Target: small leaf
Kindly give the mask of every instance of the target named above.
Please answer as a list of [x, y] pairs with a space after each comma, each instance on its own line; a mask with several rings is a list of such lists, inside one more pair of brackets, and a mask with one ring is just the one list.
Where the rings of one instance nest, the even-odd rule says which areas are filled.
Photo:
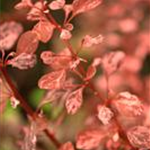
[[24, 138], [24, 142], [21, 142], [21, 150], [36, 150], [37, 135], [35, 134], [37, 134], [36, 131], [36, 124], [33, 122], [32, 122], [29, 128], [24, 128], [25, 137]]
[[95, 8], [99, 5], [101, 4], [102, 0], [74, 0], [73, 3], [73, 13], [74, 15], [88, 11]]
[[61, 39], [65, 40], [69, 40], [72, 36], [71, 32], [70, 31], [66, 29], [62, 29], [60, 36]]
[[23, 29], [21, 25], [21, 24], [11, 21], [12, 22], [7, 22], [3, 24], [0, 25], [0, 49], [6, 50], [10, 50], [13, 46], [21, 33], [22, 33]]
[[23, 53], [20, 54], [7, 62], [7, 64], [12, 65], [12, 67], [15, 67], [22, 70], [32, 68], [35, 66], [36, 62], [36, 55], [32, 54], [28, 54], [23, 52]]
[[72, 31], [74, 27], [73, 24], [69, 23], [65, 24], [64, 25], [65, 29], [69, 30], [67, 31]]
[[89, 35], [87, 35], [83, 38], [82, 42], [82, 46], [85, 47], [90, 47], [94, 45], [96, 45], [102, 43], [103, 39], [103, 36], [101, 34], [97, 35], [99, 36], [93, 37]]
[[22, 9], [31, 8], [33, 5], [31, 0], [21, 0], [21, 2], [19, 2], [19, 3], [15, 5], [15, 9], [20, 10]]
[[60, 150], [74, 150], [74, 148], [71, 142], [66, 142], [68, 143], [64, 143], [59, 149]]
[[52, 89], [51, 90], [55, 89], [59, 89], [63, 88], [63, 85], [66, 79], [66, 71], [64, 70], [58, 70], [60, 71], [55, 71], [47, 74], [41, 77], [41, 78], [38, 83], [38, 86], [42, 89], [48, 89], [46, 90], [50, 89], [48, 90]]
[[42, 19], [45, 19], [44, 15], [42, 14], [43, 10], [43, 4], [39, 1], [35, 3], [33, 7], [32, 5], [32, 9], [28, 12], [27, 17], [28, 20], [34, 21], [38, 21]]
[[96, 67], [95, 67], [91, 65], [88, 67], [88, 69], [86, 73], [86, 78], [84, 78], [85, 81], [89, 80], [94, 77], [94, 76], [96, 73]]
[[95, 58], [91, 65], [89, 66], [86, 73], [86, 77], [83, 79], [86, 81], [92, 79], [96, 73], [97, 69], [96, 68], [101, 62], [101, 58]]
[[19, 100], [18, 100], [13, 96], [10, 97], [11, 104], [14, 109], [20, 104]]
[[55, 90], [51, 90], [47, 91], [47, 92], [43, 98], [41, 100], [39, 106], [39, 108], [43, 107], [45, 104], [50, 103], [54, 101], [60, 100], [64, 95], [65, 97], [65, 93], [64, 92], [59, 90], [60, 91], [53, 89]]
[[45, 20], [42, 20], [38, 22], [34, 27], [32, 31], [34, 31], [37, 35], [39, 40], [45, 43], [49, 41], [51, 38], [53, 34], [54, 28], [55, 28], [54, 25], [52, 25], [49, 21]]
[[104, 71], [108, 76], [112, 74], [116, 71], [117, 71], [117, 70], [125, 57], [125, 53], [121, 52], [122, 51], [118, 51], [116, 52], [111, 52], [105, 55], [102, 60], [102, 66]]
[[42, 59], [44, 64], [51, 65], [49, 64], [53, 63], [53, 56], [56, 54], [50, 51], [45, 51], [41, 53], [40, 58]]
[[76, 113], [79, 108], [81, 107], [83, 98], [82, 94], [83, 90], [83, 88], [80, 88], [74, 91], [69, 94], [66, 100], [66, 103], [65, 103], [68, 114], [72, 114], [72, 115]]
[[150, 149], [150, 128], [143, 126], [136, 126], [128, 130], [127, 135], [128, 138], [130, 142], [134, 147], [142, 149]]
[[107, 125], [111, 122], [110, 121], [114, 115], [114, 113], [110, 110], [111, 109], [107, 107], [102, 105], [98, 105], [97, 109], [98, 111], [98, 116], [99, 120], [105, 125]]
[[94, 59], [91, 65], [95, 67], [96, 67], [101, 64], [101, 60], [102, 62], [101, 58], [97, 57], [95, 58]]
[[46, 51], [42, 52], [41, 57], [42, 61], [43, 59], [44, 64], [49, 65], [55, 70], [65, 69], [70, 68], [70, 62], [72, 65], [72, 58], [69, 53], [67, 56], [68, 51], [64, 50], [60, 52], [61, 53], [56, 54], [50, 51]]
[[56, 1], [52, 1], [49, 5], [49, 8], [52, 10], [62, 9], [63, 8], [65, 4], [65, 0], [54, 0]]
[[112, 104], [117, 110], [120, 114], [128, 117], [132, 117], [141, 116], [143, 114], [144, 108], [143, 104], [141, 102], [137, 96], [133, 95], [128, 92], [121, 92], [121, 93], [117, 95], [115, 99], [114, 99]]
[[73, 10], [73, 6], [70, 4], [66, 4], [63, 8], [63, 9], [65, 13], [65, 20], [67, 20], [69, 16], [69, 15], [72, 11]]
[[81, 59], [79, 58], [75, 58], [77, 59], [70, 62], [70, 67], [68, 68], [72, 69], [75, 69], [80, 63]]
[[37, 34], [31, 31], [26, 31], [28, 32], [23, 33], [19, 39], [17, 46], [17, 50], [16, 51], [17, 55], [21, 54], [22, 53], [32, 54], [35, 53], [35, 52], [38, 47], [38, 43], [39, 43], [38, 39]]
[[105, 135], [104, 134], [100, 129], [89, 129], [91, 130], [86, 130], [80, 133], [79, 134], [77, 137], [76, 147], [79, 149], [90, 150], [98, 147], [101, 141]]

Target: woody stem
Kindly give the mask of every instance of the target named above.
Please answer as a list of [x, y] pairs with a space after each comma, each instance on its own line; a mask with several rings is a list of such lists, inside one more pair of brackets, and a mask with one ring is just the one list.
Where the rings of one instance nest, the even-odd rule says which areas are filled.
[[[27, 99], [26, 101], [18, 91], [14, 85], [10, 77], [9, 76], [5, 67], [0, 66], [0, 71], [2, 74], [7, 83], [11, 89], [13, 93], [17, 100], [18, 99], [19, 101], [21, 106], [28, 115], [35, 121], [38, 119], [38, 116], [30, 106], [27, 102]], [[47, 129], [45, 129], [44, 132], [47, 136], [53, 143], [58, 149], [60, 147], [60, 143], [59, 142], [51, 132]]]
[[[138, 150], [132, 146], [128, 140], [128, 139], [125, 132], [117, 118], [116, 116], [114, 120], [116, 125], [117, 126], [121, 136], [122, 136], [122, 137], [128, 144], [129, 145], [131, 146], [133, 150]], [[104, 99], [100, 92], [97, 91], [94, 86], [92, 82], [89, 82], [87, 85], [94, 93], [95, 96], [104, 101]], [[59, 25], [55, 20], [51, 14], [49, 13], [50, 14], [46, 14], [47, 18], [49, 19], [51, 23], [53, 23], [60, 33], [62, 29]], [[77, 57], [77, 54], [74, 53], [72, 46], [69, 41], [70, 40], [66, 40], [64, 41], [63, 39], [63, 41], [66, 45], [72, 54], [73, 56]], [[85, 73], [86, 73], [82, 66], [80, 64], [79, 68], [79, 72], [80, 70], [82, 75], [84, 78]], [[108, 88], [107, 91], [108, 93]]]

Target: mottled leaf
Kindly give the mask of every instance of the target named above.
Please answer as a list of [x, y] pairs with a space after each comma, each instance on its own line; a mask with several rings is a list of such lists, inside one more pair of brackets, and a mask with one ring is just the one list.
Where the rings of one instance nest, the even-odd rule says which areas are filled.
[[32, 8], [28, 13], [27, 15], [27, 19], [33, 21], [38, 21], [42, 19], [45, 19], [45, 17], [42, 12], [43, 12], [43, 3], [42, 5], [41, 1], [37, 1]]
[[38, 86], [42, 89], [46, 89], [50, 90], [51, 88], [51, 90], [55, 89], [59, 89], [63, 88], [63, 84], [64, 84], [66, 77], [66, 71], [64, 70], [58, 70], [60, 71], [55, 71], [47, 74], [41, 77], [39, 81], [38, 82]]
[[66, 100], [66, 103], [65, 103], [68, 114], [72, 114], [72, 115], [76, 113], [79, 108], [80, 108], [82, 104], [83, 98], [82, 93], [83, 95], [82, 91], [83, 93], [83, 88], [80, 88], [74, 91], [69, 94]]
[[61, 39], [65, 40], [69, 40], [72, 36], [71, 32], [70, 31], [66, 29], [62, 29], [60, 36]]
[[7, 22], [3, 24], [0, 25], [0, 49], [7, 50], [11, 49], [15, 43], [21, 33], [22, 33], [23, 29], [21, 25], [21, 24], [11, 21], [12, 22]]
[[142, 149], [148, 149], [146, 150], [150, 149], [150, 128], [143, 126], [136, 126], [128, 130], [127, 135], [128, 138], [130, 142], [134, 147]]
[[32, 54], [35, 53], [35, 52], [38, 47], [38, 43], [39, 43], [38, 39], [37, 34], [31, 31], [26, 31], [28, 32], [23, 33], [19, 39], [17, 46], [17, 50], [16, 51], [17, 55], [21, 54], [22, 53]]
[[37, 135], [35, 134], [37, 134], [36, 131], [36, 124], [33, 122], [32, 122], [29, 128], [24, 128], [25, 138], [24, 136], [24, 140], [25, 141], [21, 142], [21, 150], [36, 150]]
[[55, 28], [54, 25], [52, 25], [49, 21], [45, 20], [42, 20], [38, 22], [34, 27], [32, 31], [33, 31], [38, 35], [38, 39], [43, 42], [45, 43], [49, 41], [51, 38], [53, 34], [54, 28]]
[[87, 35], [83, 38], [82, 42], [82, 46], [85, 47], [89, 47], [102, 43], [103, 39], [103, 37], [100, 33], [98, 36], [93, 37], [89, 35]]
[[45, 64], [50, 66], [55, 70], [66, 69], [70, 67], [70, 63], [72, 62], [72, 57], [71, 57], [69, 52], [68, 54], [68, 50], [64, 50], [60, 52], [61, 53], [56, 54], [50, 51], [46, 51], [42, 52], [41, 57], [41, 58]]
[[32, 54], [24, 53], [24, 52], [20, 54], [7, 62], [7, 64], [12, 65], [12, 67], [15, 67], [22, 70], [32, 68], [35, 66], [36, 62], [36, 55]]
[[121, 92], [121, 93], [117, 95], [115, 99], [114, 99], [112, 104], [119, 113], [124, 116], [133, 117], [140, 116], [142, 115], [144, 110], [144, 106], [137, 96], [134, 95], [129, 93], [130, 92]]
[[104, 72], [108, 75], [110, 75], [116, 71], [117, 71], [117, 70], [125, 57], [125, 56], [124, 52], [118, 51], [116, 52], [111, 52], [105, 55], [102, 60], [102, 65]]
[[102, 0], [74, 0], [73, 3], [73, 14], [76, 14], [74, 15], [88, 11], [95, 8], [99, 5], [101, 4]]
[[65, 0], [56, 0], [52, 1], [49, 5], [49, 8], [52, 10], [62, 9], [63, 8], [65, 4]]
[[98, 147], [99, 146], [101, 141], [105, 135], [104, 134], [101, 130], [97, 129], [89, 129], [91, 130], [87, 130], [82, 132], [78, 134], [76, 142], [76, 147], [79, 149], [90, 150]]
[[83, 79], [86, 81], [92, 79], [96, 73], [97, 69], [96, 67], [101, 63], [101, 58], [95, 58], [92, 63], [88, 68], [86, 73], [86, 77]]
[[97, 109], [98, 111], [98, 117], [101, 122], [105, 125], [109, 124], [110, 122], [110, 121], [114, 115], [114, 114], [111, 110], [111, 109], [107, 107], [102, 105], [98, 105]]

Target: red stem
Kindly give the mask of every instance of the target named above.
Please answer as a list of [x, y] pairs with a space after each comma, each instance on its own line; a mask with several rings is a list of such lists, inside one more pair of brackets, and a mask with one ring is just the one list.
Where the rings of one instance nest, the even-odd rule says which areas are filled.
[[[35, 122], [37, 118], [38, 120], [38, 116], [34, 111], [28, 104], [26, 100], [23, 98], [14, 85], [11, 80], [8, 74], [7, 75], [7, 71], [6, 68], [5, 68], [1, 66], [0, 65], [0, 70], [6, 81], [13, 92], [14, 96], [19, 100], [21, 106], [30, 117], [31, 117]], [[57, 148], [59, 148], [61, 144], [60, 144], [53, 134], [47, 129], [45, 129], [44, 132], [54, 144]]]
[[[114, 118], [115, 123], [118, 128], [120, 135], [130, 146], [133, 150], [138, 150], [132, 146], [129, 141], [126, 135], [126, 133], [120, 124], [120, 123], [117, 118], [118, 117], [114, 117], [115, 119]], [[88, 87], [93, 91], [95, 96], [96, 96], [100, 99], [104, 101], [104, 99], [100, 93], [100, 92], [97, 91], [94, 86], [90, 81], [88, 84]], [[55, 20], [51, 14], [46, 14], [47, 18], [49, 19], [51, 23], [53, 23], [58, 30], [59, 31], [61, 32], [62, 29]], [[74, 53], [72, 46], [69, 41], [70, 40], [66, 40], [64, 41], [63, 39], [63, 41], [69, 49], [73, 56], [76, 57], [77, 57], [77, 54]], [[79, 69], [82, 73], [82, 75], [86, 75], [84, 74], [86, 73], [82, 66], [79, 66]], [[107, 91], [108, 93], [108, 88]]]

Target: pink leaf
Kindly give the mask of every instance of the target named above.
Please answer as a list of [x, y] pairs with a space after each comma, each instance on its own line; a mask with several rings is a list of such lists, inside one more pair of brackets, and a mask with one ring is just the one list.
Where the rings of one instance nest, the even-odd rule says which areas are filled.
[[116, 71], [119, 67], [125, 57], [125, 54], [123, 52], [119, 51], [115, 52], [111, 52], [105, 55], [102, 60], [102, 65], [104, 72], [108, 75], [110, 75]]
[[18, 100], [13, 96], [10, 97], [11, 105], [14, 109], [20, 104], [19, 100]]
[[70, 13], [72, 12], [73, 8], [73, 6], [69, 4], [66, 4], [63, 8], [63, 9], [65, 13], [65, 20], [67, 20], [67, 18], [68, 18]]
[[70, 63], [70, 67], [68, 68], [73, 69], [74, 69], [80, 64], [80, 60], [82, 59], [78, 58], [76, 60], [72, 60]]
[[92, 79], [96, 73], [97, 69], [96, 71], [96, 67], [101, 63], [101, 58], [95, 58], [91, 65], [89, 66], [87, 72], [86, 71], [86, 76], [84, 80], [86, 81]]
[[150, 149], [150, 128], [142, 126], [136, 126], [128, 130], [127, 135], [128, 138], [130, 142], [134, 147], [142, 149]]
[[114, 113], [110, 110], [111, 109], [107, 107], [102, 105], [98, 105], [97, 109], [98, 111], [98, 117], [101, 122], [105, 125], [109, 124], [110, 121], [114, 115]]
[[16, 51], [17, 55], [21, 54], [22, 53], [32, 54], [35, 53], [35, 52], [38, 47], [38, 43], [39, 43], [38, 39], [37, 34], [31, 31], [26, 31], [28, 32], [23, 33], [19, 39], [17, 46], [17, 50]]
[[74, 91], [69, 94], [66, 100], [66, 103], [65, 103], [68, 114], [72, 114], [72, 115], [76, 113], [79, 108], [81, 107], [83, 99], [82, 92], [83, 92], [83, 88], [80, 88]]
[[112, 103], [115, 108], [116, 108], [119, 113], [125, 116], [132, 117], [139, 116], [143, 114], [144, 108], [143, 104], [141, 102], [137, 96], [133, 95], [128, 92], [121, 92], [121, 93], [117, 95], [117, 96], [113, 101], [113, 103]]
[[50, 51], [45, 51], [41, 53], [41, 56], [40, 56], [43, 61], [44, 64], [51, 65], [49, 64], [53, 63], [53, 56], [56, 54]]
[[120, 28], [121, 32], [126, 33], [132, 33], [137, 31], [139, 27], [138, 25], [138, 21], [135, 20], [137, 19], [129, 18], [125, 18], [121, 20], [118, 22], [119, 30]]
[[51, 38], [53, 34], [54, 28], [55, 28], [49, 21], [45, 20], [42, 20], [38, 22], [34, 27], [32, 31], [34, 31], [37, 35], [39, 40], [45, 43], [49, 41]]
[[67, 31], [72, 31], [74, 27], [71, 23], [68, 23], [64, 25], [65, 29], [69, 30]]
[[49, 4], [49, 8], [52, 10], [55, 10], [63, 8], [65, 4], [65, 0], [56, 0], [54, 1], [53, 1]]
[[65, 96], [65, 99], [68, 93], [61, 90], [62, 91], [55, 89], [57, 90], [53, 89], [55, 90], [51, 90], [47, 91], [47, 92], [44, 96], [40, 102], [39, 106], [37, 107], [40, 108], [46, 104], [50, 103], [55, 101], [64, 99]]
[[90, 150], [98, 147], [100, 143], [104, 136], [104, 134], [101, 130], [97, 129], [90, 129], [92, 130], [87, 130], [80, 133], [77, 137], [76, 147], [79, 149]]
[[55, 71], [47, 74], [41, 77], [41, 78], [38, 83], [38, 86], [42, 89], [50, 89], [48, 90], [52, 89], [50, 90], [55, 89], [59, 89], [63, 88], [63, 85], [65, 81], [66, 77], [66, 71], [64, 70], [58, 70], [60, 71]]
[[82, 42], [82, 46], [85, 47], [90, 47], [94, 45], [96, 45], [102, 43], [103, 39], [103, 36], [101, 34], [97, 35], [99, 36], [93, 37], [89, 35], [87, 35], [83, 38]]
[[24, 140], [25, 141], [21, 142], [21, 150], [36, 150], [37, 134], [36, 136], [37, 133], [36, 132], [37, 128], [36, 130], [36, 124], [33, 122], [32, 122], [29, 128], [24, 128], [25, 138], [24, 136]]
[[71, 58], [70, 54], [67, 55], [68, 52], [65, 50], [64, 50], [59, 53], [58, 54], [58, 55], [52, 52], [48, 51], [46, 51], [42, 52], [41, 57], [41, 58], [45, 64], [49, 65], [55, 70], [66, 69], [70, 67], [70, 63], [72, 60], [72, 56]]
[[12, 67], [17, 67], [17, 68], [22, 70], [31, 68], [35, 66], [36, 62], [36, 56], [33, 54], [22, 53], [20, 54], [14, 58], [8, 61], [7, 64], [14, 66]]
[[96, 73], [96, 67], [95, 67], [91, 65], [88, 67], [88, 69], [86, 73], [86, 77], [84, 79], [85, 81], [89, 80], [94, 77], [94, 76]]
[[74, 150], [74, 148], [71, 142], [68, 142], [64, 144], [58, 149], [61, 150]]
[[102, 0], [74, 0], [73, 3], [73, 12], [75, 15], [81, 13], [88, 11], [95, 8], [99, 5], [101, 4]]
[[69, 40], [72, 36], [71, 32], [69, 30], [63, 29], [62, 30], [60, 36], [61, 39], [65, 40]]
[[8, 50], [12, 48], [18, 38], [21, 33], [22, 33], [23, 29], [21, 25], [22, 24], [17, 23], [12, 21], [13, 22], [7, 22], [1, 25], [0, 26], [0, 49]]
[[95, 67], [96, 67], [101, 64], [101, 60], [102, 62], [101, 58], [97, 57], [95, 58], [94, 59], [91, 65]]
[[37, 21], [38, 19], [38, 21], [42, 19], [46, 19], [45, 18], [42, 13], [43, 11], [43, 4], [39, 1], [37, 2], [36, 2], [32, 8], [28, 13], [27, 15], [27, 19], [33, 21]]
[[16, 5], [15, 4], [15, 9], [20, 10], [20, 9], [31, 8], [33, 5], [31, 0], [22, 0], [21, 2]]

